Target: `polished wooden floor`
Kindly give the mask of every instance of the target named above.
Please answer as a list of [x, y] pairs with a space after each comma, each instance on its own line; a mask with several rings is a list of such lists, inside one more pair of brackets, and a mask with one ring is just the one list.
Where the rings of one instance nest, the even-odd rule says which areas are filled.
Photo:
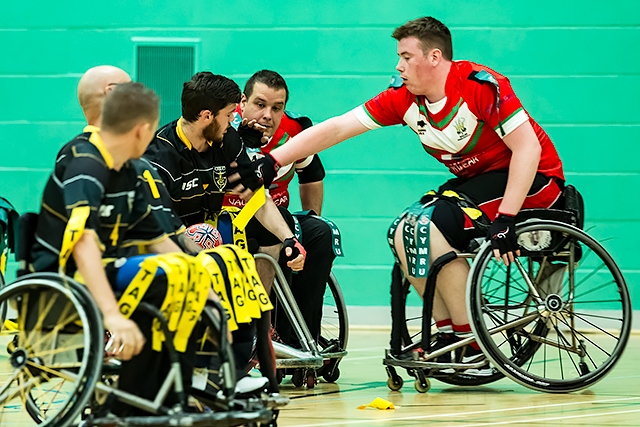
[[[281, 392], [292, 400], [281, 412], [278, 425], [302, 427], [375, 425], [380, 426], [409, 426], [430, 425], [463, 427], [496, 425], [539, 426], [640, 426], [640, 334], [633, 334], [623, 357], [611, 374], [590, 389], [570, 394], [545, 394], [529, 390], [507, 379], [482, 387], [454, 387], [432, 380], [432, 389], [424, 395], [414, 391], [412, 379], [403, 372], [405, 383], [401, 392], [391, 392], [386, 385], [387, 378], [381, 360], [390, 335], [387, 331], [355, 329], [351, 331], [348, 356], [341, 365], [341, 376], [335, 385], [322, 381], [313, 389], [295, 388], [288, 377], [282, 382]], [[3, 408], [0, 427], [21, 427], [33, 424], [21, 405], [14, 405], [10, 408]], [[395, 410], [357, 409], [358, 406], [367, 404], [378, 397], [394, 402]]]
[[[375, 425], [380, 426], [409, 426], [430, 425], [463, 427], [497, 425], [538, 426], [640, 426], [640, 334], [633, 334], [621, 361], [607, 377], [589, 389], [570, 394], [546, 394], [530, 390], [507, 379], [482, 387], [455, 387], [433, 380], [431, 390], [424, 395], [414, 391], [412, 379], [403, 372], [404, 386], [400, 392], [391, 392], [386, 385], [387, 377], [382, 363], [383, 349], [388, 345], [389, 333], [384, 331], [351, 330], [349, 355], [341, 364], [341, 376], [335, 385], [321, 381], [313, 390], [296, 389], [287, 377], [282, 383], [282, 393], [292, 398], [290, 404], [281, 411], [278, 425], [302, 427]], [[359, 405], [368, 404], [378, 396], [395, 404], [395, 410], [357, 409]]]

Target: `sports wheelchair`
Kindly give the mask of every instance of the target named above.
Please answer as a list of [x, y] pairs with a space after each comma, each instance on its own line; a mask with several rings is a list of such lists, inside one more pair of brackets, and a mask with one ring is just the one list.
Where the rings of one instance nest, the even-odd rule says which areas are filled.
[[[490, 242], [480, 239], [473, 241], [465, 253], [448, 253], [435, 260], [430, 268], [423, 298], [422, 316], [410, 318], [406, 313], [406, 299], [411, 285], [401, 277], [399, 266], [394, 267], [392, 286], [392, 329], [390, 346], [383, 360], [388, 376], [387, 386], [394, 391], [401, 390], [404, 381], [395, 368], [403, 368], [415, 379], [414, 388], [422, 394], [430, 389], [430, 377], [449, 384], [467, 386], [488, 384], [505, 376], [528, 388], [542, 392], [557, 393], [577, 391], [589, 387], [606, 376], [619, 360], [627, 343], [631, 328], [632, 309], [626, 282], [614, 260], [598, 242], [582, 230], [584, 210], [581, 197], [574, 187], [568, 185], [562, 195], [566, 205], [560, 210], [523, 209], [518, 215], [516, 234], [521, 253], [509, 267], [495, 260]], [[471, 264], [467, 282], [467, 310], [473, 336], [430, 351], [436, 340], [432, 333], [431, 314], [437, 275], [444, 265], [457, 258], [467, 258]], [[473, 341], [477, 342], [485, 356], [471, 363], [461, 363], [465, 347]], [[418, 357], [420, 348], [424, 350], [424, 356]]]
[[342, 358], [347, 355], [346, 349], [348, 341], [348, 318], [346, 306], [342, 292], [335, 275], [331, 272], [324, 295], [321, 330], [317, 341], [311, 334], [297, 304], [284, 274], [277, 261], [268, 255], [257, 253], [255, 259], [263, 259], [270, 263], [275, 272], [275, 277], [272, 291], [276, 296], [278, 303], [274, 316], [287, 315], [300, 346], [298, 349], [277, 341], [273, 341], [276, 358], [276, 374], [279, 383], [287, 375], [291, 375], [291, 381], [297, 388], [305, 385], [310, 389], [315, 387], [320, 376], [330, 383], [336, 382], [340, 375], [339, 364]]
[[[95, 426], [239, 426], [275, 426], [279, 408], [288, 402], [287, 398], [267, 394], [259, 390], [244, 394], [236, 388], [234, 360], [227, 337], [226, 313], [218, 302], [209, 301], [200, 316], [197, 355], [217, 362], [215, 393], [201, 393], [196, 390], [183, 390], [180, 365], [167, 322], [158, 309], [143, 302], [137, 309], [145, 311], [158, 320], [166, 338], [164, 344], [168, 351], [171, 367], [155, 399], [148, 400], [117, 389], [119, 364], [105, 353], [105, 336], [101, 314], [86, 287], [71, 278], [51, 273], [29, 273], [25, 270], [29, 260], [28, 254], [34, 240], [35, 213], [21, 216], [20, 240], [17, 257], [20, 263], [17, 280], [0, 289], [0, 314], [4, 313], [0, 319], [0, 348], [7, 349], [0, 354], [0, 425], [8, 416], [19, 419], [19, 425], [36, 424], [59, 427], [72, 425]], [[114, 399], [143, 411], [143, 416], [115, 417], [108, 412]], [[164, 402], [170, 392], [177, 403], [169, 405]], [[18, 409], [24, 407], [27, 414]]]

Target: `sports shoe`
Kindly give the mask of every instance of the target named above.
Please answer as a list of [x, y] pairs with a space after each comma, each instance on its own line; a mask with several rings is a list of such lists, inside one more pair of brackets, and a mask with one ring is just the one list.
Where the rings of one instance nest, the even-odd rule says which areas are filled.
[[485, 364], [479, 368], [473, 368], [467, 369], [462, 372], [466, 375], [479, 376], [488, 376], [493, 375], [494, 371], [490, 366], [482, 350], [473, 348], [469, 345], [460, 348], [456, 355], [459, 363], [475, 364], [484, 360]]
[[[431, 351], [432, 353], [454, 344], [460, 340], [455, 334], [451, 333], [446, 333], [438, 332], [431, 346]], [[450, 351], [441, 355], [436, 358], [435, 362], [440, 363], [451, 363], [452, 360]]]
[[468, 363], [468, 364], [480, 362], [482, 360], [486, 358], [481, 349], [476, 349], [469, 345], [467, 345], [457, 350], [456, 355], [459, 363]]

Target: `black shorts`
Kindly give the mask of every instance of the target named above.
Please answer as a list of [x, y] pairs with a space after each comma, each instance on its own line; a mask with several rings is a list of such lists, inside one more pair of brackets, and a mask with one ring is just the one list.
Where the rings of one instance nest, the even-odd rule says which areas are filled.
[[[469, 179], [455, 178], [446, 182], [438, 189], [438, 193], [448, 190], [452, 190], [467, 197], [484, 212], [489, 221], [493, 221], [496, 215], [505, 192], [508, 175], [508, 170], [499, 170], [485, 173]], [[432, 220], [452, 247], [463, 252], [468, 246], [472, 238], [485, 237], [486, 230], [476, 226], [472, 220], [464, 214], [460, 208], [447, 201], [437, 200], [432, 216]], [[541, 173], [537, 173], [522, 208], [551, 208], [560, 202], [560, 198], [564, 184], [561, 180], [547, 177]]]

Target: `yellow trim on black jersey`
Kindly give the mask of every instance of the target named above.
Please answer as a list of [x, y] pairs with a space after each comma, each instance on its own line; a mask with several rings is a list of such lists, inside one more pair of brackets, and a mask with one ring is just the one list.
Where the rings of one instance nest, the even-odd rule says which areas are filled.
[[101, 129], [99, 127], [92, 125], [88, 125], [84, 127], [83, 132], [84, 133], [92, 133], [97, 132]]
[[[176, 132], [180, 140], [184, 143], [187, 148], [191, 150], [193, 147], [193, 145], [187, 137], [183, 129], [183, 117], [180, 117], [177, 122], [176, 127]], [[210, 146], [212, 146], [213, 142], [211, 141], [206, 141], [206, 143]]]
[[179, 139], [184, 143], [187, 148], [191, 150], [193, 147], [192, 143], [189, 140], [185, 134], [183, 130], [183, 118], [181, 117], [177, 120], [176, 131]]
[[113, 158], [104, 145], [103, 141], [98, 132], [92, 132], [89, 140], [99, 151], [103, 158], [106, 164], [109, 169], [113, 169], [114, 165]]

